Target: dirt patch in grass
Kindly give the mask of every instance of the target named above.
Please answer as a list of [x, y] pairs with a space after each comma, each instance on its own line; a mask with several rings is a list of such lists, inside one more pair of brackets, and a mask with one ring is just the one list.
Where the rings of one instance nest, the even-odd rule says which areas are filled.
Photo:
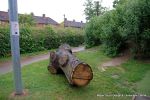
[[131, 56], [129, 50], [126, 50], [126, 51], [122, 53], [119, 57], [116, 57], [110, 60], [111, 61], [104, 62], [101, 66], [103, 67], [101, 68], [103, 72], [104, 71], [105, 71], [106, 68], [111, 67], [115, 67], [120, 65], [128, 60]]

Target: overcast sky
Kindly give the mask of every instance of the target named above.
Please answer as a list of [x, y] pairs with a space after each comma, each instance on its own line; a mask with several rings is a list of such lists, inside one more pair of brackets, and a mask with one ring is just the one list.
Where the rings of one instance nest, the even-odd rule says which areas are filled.
[[[42, 16], [42, 14], [46, 14], [46, 16], [51, 18], [58, 22], [62, 22], [64, 17], [63, 15], [65, 14], [65, 15], [68, 20], [72, 20], [75, 19], [77, 21], [81, 21], [81, 20], [85, 22], [84, 8], [83, 3], [84, 5], [85, 0], [18, 0], [18, 12], [24, 14], [24, 13], [29, 14], [32, 12], [35, 14], [33, 15]], [[0, 11], [7, 11], [8, 9], [8, 0], [0, 0]], [[102, 3], [102, 5], [111, 9], [112, 8], [112, 4], [113, 0], [103, 0]]]

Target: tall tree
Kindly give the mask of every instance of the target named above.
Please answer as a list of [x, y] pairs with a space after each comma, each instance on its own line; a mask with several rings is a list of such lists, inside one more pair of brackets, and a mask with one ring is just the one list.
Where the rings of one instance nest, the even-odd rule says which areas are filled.
[[91, 0], [86, 0], [85, 5], [84, 3], [85, 8], [84, 12], [86, 16], [86, 20], [88, 20], [93, 17], [94, 13], [93, 8], [93, 1]]
[[89, 21], [92, 17], [96, 16], [100, 16], [100, 15], [104, 14], [105, 10], [106, 12], [106, 7], [102, 7], [101, 2], [103, 1], [98, 2], [100, 1], [94, 1], [94, 2], [91, 0], [86, 0], [85, 5], [84, 3], [85, 8], [84, 13], [86, 16], [86, 20]]
[[121, 5], [126, 4], [124, 3], [129, 1], [127, 0], [114, 0], [113, 3], [113, 7], [116, 8], [118, 6], [116, 5]]
[[98, 16], [103, 15], [106, 10], [106, 7], [104, 7], [101, 5], [102, 1], [103, 0], [99, 1], [94, 1], [93, 8], [95, 17], [96, 16]]
[[119, 0], [114, 0], [113, 3], [113, 7], [116, 8], [116, 6], [119, 2]]

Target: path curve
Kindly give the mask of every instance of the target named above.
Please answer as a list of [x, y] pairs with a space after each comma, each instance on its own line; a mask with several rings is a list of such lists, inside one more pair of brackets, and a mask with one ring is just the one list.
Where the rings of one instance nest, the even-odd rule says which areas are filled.
[[[43, 60], [49, 59], [49, 51], [47, 54], [43, 54], [35, 56], [27, 57], [23, 57], [25, 58], [21, 59], [21, 67], [22, 67], [29, 64]], [[12, 62], [11, 61], [8, 61], [0, 63], [0, 75], [3, 74], [7, 73], [11, 71], [12, 71]], [[72, 52], [77, 52], [85, 50], [85, 47], [83, 46], [79, 46], [81, 47], [74, 47], [72, 48]]]
[[102, 67], [101, 66], [102, 71], [105, 71], [106, 68], [111, 67], [117, 66], [120, 65], [125, 62], [131, 57], [130, 54], [129, 50], [127, 50], [123, 52], [125, 53], [121, 54], [123, 55], [118, 57], [112, 59], [112, 60], [106, 62], [101, 65]]

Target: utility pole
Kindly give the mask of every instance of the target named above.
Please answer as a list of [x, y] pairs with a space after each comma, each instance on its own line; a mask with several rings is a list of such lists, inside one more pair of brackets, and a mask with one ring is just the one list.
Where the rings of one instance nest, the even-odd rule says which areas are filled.
[[18, 16], [18, 11], [17, 4], [17, 0], [8, 0], [9, 4], [9, 19], [10, 25], [11, 35], [10, 33], [11, 41], [11, 50], [13, 65], [14, 80], [15, 90], [15, 95], [22, 95], [23, 91], [22, 81], [21, 76], [21, 68], [20, 57], [20, 53], [19, 38], [19, 31]]

